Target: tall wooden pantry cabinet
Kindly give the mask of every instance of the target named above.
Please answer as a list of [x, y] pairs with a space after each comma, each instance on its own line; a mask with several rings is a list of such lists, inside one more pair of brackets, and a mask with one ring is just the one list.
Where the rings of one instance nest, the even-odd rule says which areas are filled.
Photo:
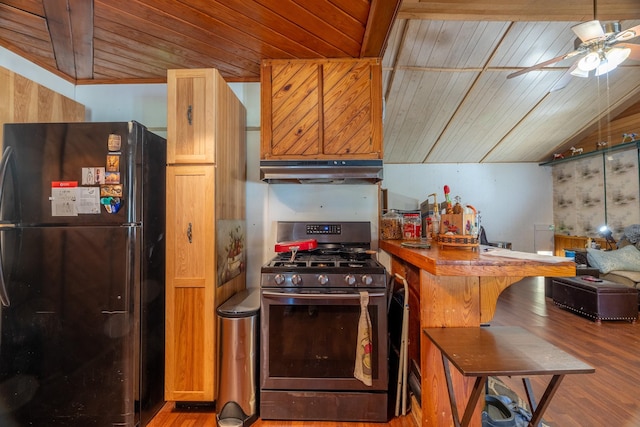
[[169, 401], [212, 402], [216, 399], [217, 333], [216, 308], [229, 297], [246, 286], [245, 208], [246, 154], [246, 110], [216, 69], [181, 69], [168, 71], [167, 166], [166, 352], [165, 399]]

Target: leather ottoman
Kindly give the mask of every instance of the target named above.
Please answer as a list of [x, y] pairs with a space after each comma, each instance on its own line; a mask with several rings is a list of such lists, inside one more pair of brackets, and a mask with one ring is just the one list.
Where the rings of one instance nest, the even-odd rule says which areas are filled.
[[597, 322], [604, 320], [624, 320], [635, 322], [638, 315], [638, 290], [613, 282], [605, 280], [597, 282], [584, 279], [591, 276], [577, 276], [575, 277], [559, 277], [553, 278], [552, 287], [552, 297], [555, 304], [562, 307], [591, 318]]
[[[592, 276], [598, 278], [600, 273], [597, 268], [589, 267], [580, 267], [576, 266], [576, 276]], [[545, 277], [545, 297], [552, 298], [553, 296], [553, 283], [554, 277]], [[640, 292], [639, 294], [639, 306], [640, 304]]]

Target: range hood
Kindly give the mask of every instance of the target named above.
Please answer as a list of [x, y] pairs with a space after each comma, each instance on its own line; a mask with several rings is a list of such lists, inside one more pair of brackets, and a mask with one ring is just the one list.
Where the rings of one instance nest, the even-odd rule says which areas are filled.
[[260, 165], [260, 174], [261, 180], [270, 183], [343, 184], [372, 184], [380, 182], [383, 177], [383, 160], [261, 160]]

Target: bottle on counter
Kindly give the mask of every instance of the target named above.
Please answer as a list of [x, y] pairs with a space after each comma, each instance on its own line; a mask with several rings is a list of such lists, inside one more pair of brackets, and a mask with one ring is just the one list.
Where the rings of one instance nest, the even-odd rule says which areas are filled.
[[403, 217], [396, 210], [392, 209], [385, 214], [381, 217], [380, 226], [380, 235], [381, 239], [386, 240], [394, 240], [403, 238]]

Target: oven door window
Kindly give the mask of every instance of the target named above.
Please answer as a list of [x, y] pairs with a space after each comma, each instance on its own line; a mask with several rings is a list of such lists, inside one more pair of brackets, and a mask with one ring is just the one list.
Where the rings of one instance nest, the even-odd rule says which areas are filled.
[[[358, 381], [354, 379], [356, 351], [358, 343], [358, 325], [361, 312], [359, 294], [354, 294], [350, 297], [334, 298], [325, 296], [320, 299], [293, 298], [283, 299], [263, 298], [263, 314], [268, 326], [263, 323], [263, 337], [266, 341], [262, 351], [267, 351], [267, 376], [272, 379], [310, 379]], [[381, 335], [386, 333], [385, 303], [386, 297], [370, 298], [368, 309], [371, 322], [372, 356], [372, 374], [374, 381], [381, 380], [379, 370], [380, 360], [386, 361], [386, 340]]]

